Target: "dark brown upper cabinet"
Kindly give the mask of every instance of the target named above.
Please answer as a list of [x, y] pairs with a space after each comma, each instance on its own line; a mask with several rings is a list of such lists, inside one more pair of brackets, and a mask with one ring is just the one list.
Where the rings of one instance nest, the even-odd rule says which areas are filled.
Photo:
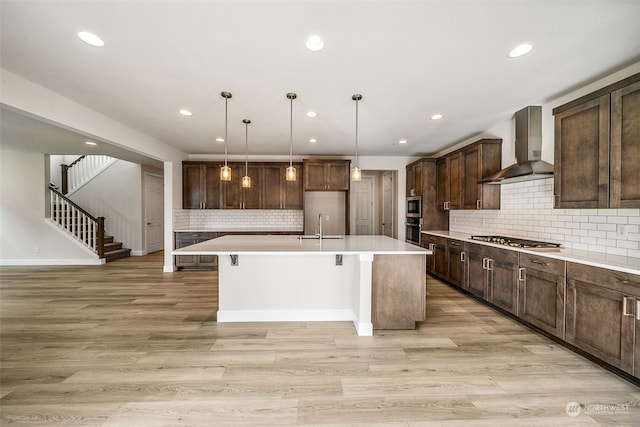
[[640, 73], [626, 79], [558, 107], [552, 111], [555, 117], [554, 208], [640, 208]]
[[220, 208], [220, 203], [221, 187], [219, 178], [221, 163], [203, 162], [183, 162], [183, 209], [215, 209]]
[[328, 160], [316, 159], [310, 160], [304, 159], [304, 190], [311, 191], [348, 191], [350, 187], [350, 160]]

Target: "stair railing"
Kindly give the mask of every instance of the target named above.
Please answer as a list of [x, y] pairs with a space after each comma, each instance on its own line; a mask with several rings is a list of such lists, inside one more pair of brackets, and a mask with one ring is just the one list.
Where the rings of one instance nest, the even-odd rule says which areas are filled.
[[57, 190], [50, 188], [50, 217], [51, 221], [68, 233], [79, 242], [90, 249], [97, 254], [100, 258], [104, 258], [104, 217], [94, 217]]
[[62, 194], [70, 194], [82, 186], [114, 162], [117, 159], [104, 155], [83, 155], [69, 165], [61, 164], [61, 186]]

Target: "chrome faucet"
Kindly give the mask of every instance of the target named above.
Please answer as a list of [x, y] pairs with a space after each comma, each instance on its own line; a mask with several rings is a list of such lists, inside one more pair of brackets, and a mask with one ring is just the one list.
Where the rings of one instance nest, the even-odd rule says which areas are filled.
[[323, 236], [323, 232], [322, 217], [322, 213], [320, 213], [318, 219], [318, 231], [319, 231], [318, 235], [321, 240], [322, 240]]

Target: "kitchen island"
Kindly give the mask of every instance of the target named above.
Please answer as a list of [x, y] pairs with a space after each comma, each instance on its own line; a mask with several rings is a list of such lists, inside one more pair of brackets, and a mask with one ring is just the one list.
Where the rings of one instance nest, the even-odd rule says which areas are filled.
[[302, 239], [297, 236], [275, 235], [228, 235], [172, 251], [174, 255], [217, 255], [219, 259], [218, 275], [219, 299], [217, 322], [319, 321], [353, 321], [359, 336], [371, 336], [374, 329], [414, 329], [416, 321], [424, 320], [426, 299], [425, 280], [426, 255], [431, 251], [385, 236], [347, 236], [337, 239]]

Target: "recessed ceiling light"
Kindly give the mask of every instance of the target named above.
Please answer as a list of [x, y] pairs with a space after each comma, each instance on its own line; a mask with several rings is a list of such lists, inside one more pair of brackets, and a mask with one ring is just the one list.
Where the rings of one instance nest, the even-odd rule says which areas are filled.
[[85, 31], [81, 31], [77, 33], [77, 35], [82, 41], [95, 47], [103, 47], [104, 43], [102, 39], [98, 36], [97, 35], [90, 32]]
[[524, 43], [517, 46], [510, 51], [508, 55], [511, 58], [515, 58], [520, 57], [527, 54], [528, 53], [532, 50], [533, 46], [531, 43]]
[[323, 39], [318, 35], [314, 34], [309, 36], [308, 37], [306, 41], [306, 46], [310, 51], [314, 51], [314, 52], [322, 50], [324, 46], [324, 42]]
[[397, 142], [400, 144], [406, 144], [408, 141], [406, 139], [402, 139]]
[[85, 143], [86, 145], [95, 146], [97, 145], [97, 143], [92, 141], [85, 141]]
[[180, 109], [179, 112], [181, 115], [186, 116], [192, 116], [193, 114], [192, 112], [186, 109]]
[[444, 116], [442, 114], [438, 113], [433, 115], [429, 118], [432, 120], [439, 120], [443, 118]]
[[317, 143], [317, 139], [313, 138], [311, 138], [310, 140], [309, 138], [309, 143]]
[[318, 114], [317, 113], [313, 111], [310, 111], [306, 113], [306, 117], [310, 118], [314, 118], [318, 116]]
[[220, 137], [219, 137], [214, 140], [217, 142], [224, 142], [224, 138]]

